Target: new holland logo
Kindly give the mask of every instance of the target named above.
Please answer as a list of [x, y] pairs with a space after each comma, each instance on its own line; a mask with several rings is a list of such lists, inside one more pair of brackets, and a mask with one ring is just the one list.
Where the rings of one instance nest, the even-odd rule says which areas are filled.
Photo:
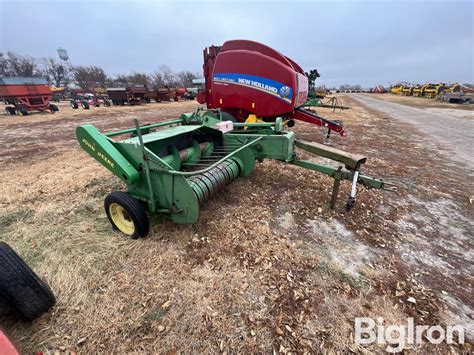
[[291, 91], [289, 87], [288, 86], [284, 86], [280, 88], [279, 93], [281, 97], [285, 98], [289, 97]]

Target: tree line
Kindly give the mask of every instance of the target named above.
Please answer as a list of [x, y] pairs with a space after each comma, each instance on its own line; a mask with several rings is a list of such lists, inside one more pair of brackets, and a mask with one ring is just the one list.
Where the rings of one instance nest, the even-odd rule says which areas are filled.
[[161, 65], [152, 73], [147, 73], [133, 72], [130, 74], [121, 74], [110, 76], [99, 66], [72, 66], [64, 62], [59, 61], [52, 58], [43, 58], [39, 59], [28, 56], [24, 56], [13, 52], [0, 53], [0, 76], [10, 77], [13, 76], [36, 77], [44, 77], [50, 85], [57, 87], [68, 87], [72, 84], [82, 89], [87, 90], [95, 88], [117, 87], [139, 85], [146, 85], [150, 89], [155, 89], [165, 87], [191, 87], [193, 79], [200, 77], [199, 73], [194, 73], [190, 71], [186, 71], [174, 72], [168, 65]]

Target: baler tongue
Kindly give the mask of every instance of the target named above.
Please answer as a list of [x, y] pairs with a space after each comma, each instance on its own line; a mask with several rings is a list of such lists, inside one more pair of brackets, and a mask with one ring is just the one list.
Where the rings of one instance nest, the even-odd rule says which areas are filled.
[[310, 112], [302, 108], [296, 108], [292, 114], [292, 118], [309, 123], [324, 127], [328, 129], [327, 137], [329, 137], [331, 131], [338, 133], [342, 136], [346, 135], [344, 131], [343, 123], [339, 121], [331, 120], [322, 117], [316, 114], [317, 113]]

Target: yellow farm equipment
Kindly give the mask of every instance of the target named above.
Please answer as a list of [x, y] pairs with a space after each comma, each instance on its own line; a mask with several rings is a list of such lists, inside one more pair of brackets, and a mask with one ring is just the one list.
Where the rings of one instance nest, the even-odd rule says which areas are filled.
[[390, 88], [390, 92], [394, 94], [406, 96], [423, 97], [431, 99], [436, 99], [452, 103], [460, 103], [471, 102], [470, 98], [463, 94], [464, 88], [458, 83], [447, 84], [443, 83], [430, 83], [430, 82], [422, 85], [418, 84], [413, 85], [399, 84], [395, 85]]
[[395, 94], [400, 95], [402, 92], [404, 86], [402, 85], [395, 85], [390, 88], [390, 92], [393, 94]]
[[456, 83], [454, 83], [448, 86], [446, 85], [442, 88], [441, 92], [448, 93], [454, 93], [459, 92], [461, 91], [461, 87], [460, 84]]
[[402, 86], [401, 93], [404, 96], [412, 96], [414, 88], [414, 86], [410, 85], [405, 85], [407, 86]]
[[426, 84], [422, 85], [415, 85], [413, 88], [413, 96], [418, 97], [423, 97], [425, 92], [425, 90], [428, 86], [430, 84]]
[[436, 98], [443, 90], [445, 86], [445, 84], [443, 83], [427, 83], [426, 85], [425, 83], [424, 97], [431, 98]]

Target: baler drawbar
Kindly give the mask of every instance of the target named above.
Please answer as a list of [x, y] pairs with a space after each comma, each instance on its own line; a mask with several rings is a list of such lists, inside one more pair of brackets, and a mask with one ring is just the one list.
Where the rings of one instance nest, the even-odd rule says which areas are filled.
[[[200, 206], [220, 190], [239, 177], [247, 177], [253, 170], [256, 162], [268, 158], [326, 174], [334, 178], [334, 186], [330, 204], [332, 209], [335, 205], [341, 179], [351, 181], [353, 187], [346, 205], [347, 211], [354, 207], [357, 183], [370, 188], [383, 189], [384, 181], [359, 174], [361, 167], [366, 161], [366, 156], [352, 154], [320, 144], [296, 139], [294, 132], [285, 129], [284, 120], [279, 116], [272, 122], [241, 123], [230, 121], [221, 109], [206, 110], [199, 109], [194, 113], [183, 114], [177, 119], [140, 127], [137, 119], [134, 128], [101, 134], [93, 125], [79, 126], [76, 131], [77, 138], [83, 149], [118, 177], [126, 184], [128, 192], [112, 192], [105, 200], [106, 213], [113, 227], [133, 238], [143, 237], [148, 233], [149, 225], [147, 214], [160, 214], [168, 217], [175, 223], [195, 223], [198, 219]], [[297, 148], [342, 164], [337, 168], [298, 158]], [[128, 136], [120, 140], [111, 139], [119, 136]]]

